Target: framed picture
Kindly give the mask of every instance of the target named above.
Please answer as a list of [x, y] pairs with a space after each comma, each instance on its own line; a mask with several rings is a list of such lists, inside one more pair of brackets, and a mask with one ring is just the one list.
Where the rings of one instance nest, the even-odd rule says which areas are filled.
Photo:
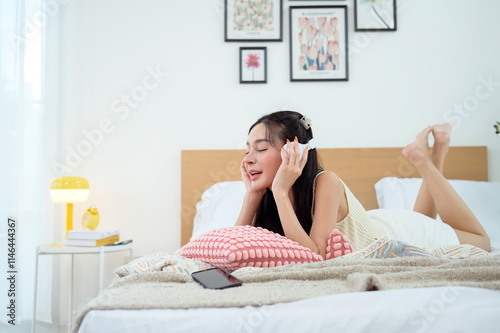
[[278, 41], [282, 41], [282, 0], [225, 0], [225, 41], [247, 42]]
[[354, 17], [355, 21], [355, 31], [397, 31], [396, 8], [396, 0], [354, 0], [354, 7], [355, 13]]
[[240, 47], [240, 83], [267, 83], [267, 47]]
[[348, 81], [348, 76], [347, 5], [340, 6], [290, 6], [290, 81]]

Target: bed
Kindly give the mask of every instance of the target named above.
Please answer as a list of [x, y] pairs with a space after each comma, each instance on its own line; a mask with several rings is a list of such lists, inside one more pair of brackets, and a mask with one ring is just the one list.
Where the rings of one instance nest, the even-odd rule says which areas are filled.
[[[378, 330], [407, 332], [442, 331], [494, 331], [500, 323], [500, 256], [484, 254], [478, 249], [467, 246], [459, 251], [455, 248], [448, 252], [454, 259], [444, 259], [440, 257], [372, 259], [358, 253], [351, 258], [269, 268], [243, 268], [234, 272], [243, 280], [243, 286], [224, 290], [206, 290], [192, 281], [188, 272], [209, 267], [198, 261], [183, 261], [177, 254], [157, 253], [119, 268], [117, 272], [118, 280], [87, 306], [76, 319], [73, 331], [82, 333], [99, 332], [185, 332], [189, 331], [258, 332], [329, 332], [336, 331], [362, 332]], [[209, 151], [182, 151], [181, 208], [181, 245], [185, 244], [210, 229], [229, 225], [242, 198], [239, 165], [244, 152], [240, 150], [213, 150]], [[418, 172], [401, 156], [401, 148], [355, 148], [351, 149], [317, 149], [324, 169], [336, 171], [367, 210], [383, 207], [408, 208], [418, 188]], [[472, 200], [477, 200], [483, 192], [489, 194], [480, 204], [500, 202], [500, 184], [488, 182], [486, 147], [451, 147], [444, 172], [446, 177], [457, 183], [452, 185]], [[492, 239], [493, 254], [500, 253], [500, 212], [494, 203], [487, 211], [482, 205], [476, 209]], [[392, 240], [380, 240], [371, 253], [379, 254], [381, 246], [388, 248]], [[463, 258], [461, 250], [478, 258]]]

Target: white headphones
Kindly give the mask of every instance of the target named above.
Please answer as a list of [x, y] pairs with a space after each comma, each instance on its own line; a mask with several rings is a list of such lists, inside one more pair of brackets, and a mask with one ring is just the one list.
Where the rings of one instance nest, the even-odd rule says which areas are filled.
[[[308, 150], [315, 149], [316, 147], [315, 141], [313, 137], [312, 139], [310, 139], [308, 143], [304, 144], [299, 143], [300, 160], [302, 158], [305, 147], [308, 147]], [[289, 156], [289, 151], [288, 146], [286, 143], [283, 147], [286, 151]], [[291, 143], [292, 147], [294, 146], [294, 142], [293, 141], [289, 143]]]

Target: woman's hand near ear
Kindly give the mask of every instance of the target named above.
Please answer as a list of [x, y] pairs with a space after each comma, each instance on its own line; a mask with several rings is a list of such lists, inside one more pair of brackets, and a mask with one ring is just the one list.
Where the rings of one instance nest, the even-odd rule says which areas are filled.
[[305, 148], [303, 153], [302, 160], [300, 157], [300, 150], [297, 138], [296, 136], [295, 138], [293, 146], [289, 140], [287, 140], [288, 149], [290, 153], [288, 155], [284, 148], [281, 148], [282, 162], [277, 172], [272, 184], [272, 188], [273, 194], [283, 193], [287, 194], [295, 182], [300, 176], [307, 162], [308, 152], [308, 147]]

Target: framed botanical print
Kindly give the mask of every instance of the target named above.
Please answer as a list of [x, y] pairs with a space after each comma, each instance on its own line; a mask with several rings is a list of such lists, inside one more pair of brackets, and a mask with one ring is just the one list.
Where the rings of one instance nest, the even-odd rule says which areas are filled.
[[396, 0], [354, 0], [354, 8], [355, 12], [354, 16], [355, 22], [355, 31], [397, 31], [396, 8]]
[[240, 47], [240, 83], [267, 83], [267, 47]]
[[225, 0], [225, 6], [224, 10], [225, 14], [225, 41], [230, 42], [232, 41], [243, 42], [282, 41], [282, 0]]
[[347, 81], [348, 77], [347, 6], [290, 6], [290, 81]]

